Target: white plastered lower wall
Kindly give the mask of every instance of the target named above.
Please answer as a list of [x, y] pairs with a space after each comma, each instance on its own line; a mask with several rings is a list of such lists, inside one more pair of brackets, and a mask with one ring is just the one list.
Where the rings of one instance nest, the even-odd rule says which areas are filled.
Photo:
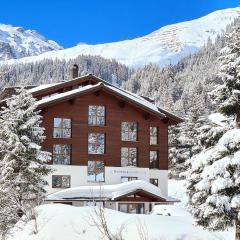
[[[158, 170], [146, 168], [124, 167], [105, 167], [105, 181], [101, 184], [116, 184], [121, 183], [121, 177], [136, 177], [140, 180], [149, 181], [149, 178], [158, 178], [159, 186], [162, 191], [162, 193], [166, 195], [168, 191], [167, 190], [168, 182], [167, 184], [168, 177], [167, 170]], [[55, 165], [50, 167], [55, 171], [50, 174], [47, 178], [49, 185], [46, 189], [49, 194], [61, 190], [60, 188], [52, 188], [52, 175], [71, 175], [71, 187], [74, 187], [88, 185], [95, 185], [93, 184], [99, 185], [99, 183], [87, 182], [87, 166], [59, 165]]]

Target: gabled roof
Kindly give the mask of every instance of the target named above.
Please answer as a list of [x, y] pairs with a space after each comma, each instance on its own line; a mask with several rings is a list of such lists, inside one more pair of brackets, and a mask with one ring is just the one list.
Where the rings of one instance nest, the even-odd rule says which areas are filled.
[[85, 83], [83, 82], [89, 81], [92, 83], [81, 87], [77, 89], [69, 90], [66, 92], [59, 93], [56, 95], [48, 97], [38, 101], [38, 107], [42, 108], [69, 100], [81, 95], [92, 92], [99, 91], [100, 89], [109, 93], [127, 102], [139, 107], [149, 113], [153, 114], [158, 117], [165, 120], [170, 120], [168, 124], [176, 124], [181, 122], [184, 120], [177, 116], [165, 110], [159, 108], [152, 102], [147, 100], [147, 98], [142, 97], [130, 92], [112, 85], [104, 80], [97, 77], [91, 74], [71, 80], [71, 81], [59, 83], [40, 86], [29, 90], [34, 96], [36, 96], [45, 92], [57, 91], [57, 90], [78, 84]]
[[83, 186], [75, 187], [59, 191], [55, 193], [51, 194], [47, 196], [47, 201], [75, 200], [80, 200], [89, 199], [118, 201], [123, 197], [138, 193], [144, 193], [149, 196], [154, 197], [156, 201], [163, 202], [177, 202], [178, 200], [174, 198], [166, 196], [162, 194], [160, 188], [159, 188], [148, 182], [140, 180], [136, 180], [127, 182], [113, 185], [105, 185]]
[[[73, 99], [79, 96], [97, 91], [102, 90], [119, 98], [123, 101], [131, 104], [140, 108], [148, 113], [152, 114], [167, 122], [170, 125], [179, 123], [183, 121], [183, 119], [167, 111], [157, 107], [152, 101], [147, 98], [143, 97], [120, 88], [113, 85], [106, 81], [91, 74], [90, 74], [67, 81], [58, 83], [45, 84], [29, 89], [29, 91], [35, 98], [39, 99], [43, 96], [49, 96], [41, 99], [37, 102], [38, 108], [41, 109], [46, 107]], [[80, 88], [74, 89], [74, 86], [81, 86]], [[0, 102], [2, 106], [6, 99]], [[54, 96], [50, 95], [54, 94]]]

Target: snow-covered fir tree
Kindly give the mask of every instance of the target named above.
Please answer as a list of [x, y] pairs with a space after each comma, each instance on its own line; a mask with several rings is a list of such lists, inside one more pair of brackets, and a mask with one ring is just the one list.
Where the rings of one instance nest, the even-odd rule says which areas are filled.
[[0, 132], [0, 213], [0, 232], [4, 234], [24, 215], [28, 216], [29, 211], [38, 204], [43, 199], [45, 191], [44, 187], [48, 183], [43, 179], [50, 171], [50, 169], [46, 163], [50, 160], [50, 153], [41, 150], [41, 145], [44, 139], [44, 130], [41, 126], [41, 117], [36, 109], [36, 103], [34, 98], [25, 89], [21, 89], [16, 91], [18, 93], [7, 100], [6, 107], [3, 107], [0, 113], [0, 123], [1, 127]]
[[240, 129], [232, 129], [223, 135], [214, 147], [206, 149], [199, 154], [193, 157], [191, 161], [192, 162], [191, 167], [186, 174], [186, 184], [189, 201], [188, 203], [190, 211], [195, 218], [197, 224], [202, 226], [211, 230], [224, 230], [229, 227], [234, 226], [235, 222], [239, 220], [240, 206]]
[[220, 58], [221, 65], [220, 66], [220, 71], [219, 76], [224, 83], [220, 85], [210, 93], [210, 96], [214, 102], [218, 107], [220, 112], [228, 116], [234, 116], [236, 121], [236, 127], [239, 128], [240, 126], [240, 24], [239, 20], [238, 20], [232, 30], [226, 34], [226, 46], [222, 50], [222, 55]]
[[[240, 210], [240, 129], [231, 129], [231, 125], [219, 126], [212, 127], [208, 124], [200, 127], [199, 143], [203, 150], [198, 154], [192, 157], [187, 163], [189, 169], [185, 172], [187, 192], [189, 199], [188, 203], [189, 209], [195, 219], [197, 224], [211, 230], [224, 230], [235, 225], [239, 228]], [[235, 116], [236, 121], [238, 121], [240, 88], [239, 73], [238, 74], [240, 56], [238, 46], [240, 47], [239, 40], [240, 28], [236, 24], [230, 33], [226, 33], [227, 45], [222, 52], [220, 74], [223, 84], [217, 87], [209, 94], [215, 104], [218, 104], [220, 112], [228, 116]], [[239, 236], [236, 235], [236, 239], [240, 239]]]

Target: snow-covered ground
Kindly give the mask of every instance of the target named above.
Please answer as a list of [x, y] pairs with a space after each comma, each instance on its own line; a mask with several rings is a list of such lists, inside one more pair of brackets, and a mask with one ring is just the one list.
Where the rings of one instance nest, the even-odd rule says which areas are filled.
[[80, 44], [74, 47], [62, 50], [48, 52], [35, 57], [28, 57], [17, 60], [10, 60], [6, 62], [11, 63], [40, 61], [44, 59], [61, 59], [69, 60], [75, 58], [80, 55], [98, 55], [110, 59], [115, 59], [120, 62], [132, 67], [136, 67], [143, 66], [148, 63], [155, 63], [161, 66], [169, 64], [175, 64], [182, 58], [190, 54], [195, 52], [207, 42], [209, 38], [213, 40], [226, 29], [226, 26], [233, 22], [238, 15], [238, 8], [234, 8], [230, 9], [227, 9], [216, 11], [201, 18], [186, 22], [183, 22], [166, 26], [159, 29], [145, 36], [129, 40], [110, 43], [92, 45], [86, 44]]
[[[141, 239], [139, 233], [144, 231], [148, 238], [146, 239], [175, 240], [234, 240], [234, 233], [233, 229], [228, 231], [215, 233], [204, 230], [199, 227], [193, 225], [193, 220], [183, 207], [184, 202], [180, 204], [175, 206], [159, 206], [155, 207], [154, 212], [150, 215], [145, 215], [127, 214], [108, 209], [106, 209], [106, 217], [110, 231], [115, 233], [124, 224], [124, 228], [123, 235], [124, 239], [135, 240]], [[60, 204], [50, 204], [41, 206], [38, 210], [39, 216], [37, 220], [39, 233], [35, 234], [32, 233], [33, 227], [33, 222], [28, 223], [23, 230], [19, 230], [8, 240], [76, 240], [83, 239], [92, 240], [99, 239], [100, 234], [96, 226], [93, 226], [93, 219], [89, 216], [94, 215], [93, 207], [76, 207]], [[169, 185], [169, 191], [172, 196], [177, 197], [185, 201], [186, 199], [184, 192], [184, 181], [180, 181], [170, 180]]]

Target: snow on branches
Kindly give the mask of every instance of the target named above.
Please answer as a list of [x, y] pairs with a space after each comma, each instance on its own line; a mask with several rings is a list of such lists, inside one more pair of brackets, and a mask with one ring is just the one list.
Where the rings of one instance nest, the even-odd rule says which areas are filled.
[[196, 219], [196, 223], [211, 230], [223, 230], [231, 226], [239, 219], [240, 201], [240, 129], [233, 129], [224, 134], [220, 139], [216, 145], [203, 151], [199, 154], [193, 157], [191, 164], [191, 168], [187, 171], [186, 178], [186, 185], [189, 198], [188, 206], [190, 211]]
[[[43, 179], [50, 171], [50, 170], [46, 163], [50, 160], [50, 154], [41, 150], [41, 145], [44, 139], [44, 130], [41, 126], [41, 117], [36, 109], [35, 99], [24, 89], [18, 89], [16, 94], [7, 100], [6, 107], [3, 107], [0, 113], [0, 123], [1, 127], [0, 132], [0, 212], [5, 214], [0, 214], [0, 233], [2, 228], [6, 229], [19, 220], [22, 215], [27, 214], [30, 206], [38, 205], [39, 201], [44, 197], [45, 190], [44, 187], [48, 183]], [[10, 219], [8, 220], [9, 226], [2, 226], [7, 222], [3, 220], [7, 215]]]

